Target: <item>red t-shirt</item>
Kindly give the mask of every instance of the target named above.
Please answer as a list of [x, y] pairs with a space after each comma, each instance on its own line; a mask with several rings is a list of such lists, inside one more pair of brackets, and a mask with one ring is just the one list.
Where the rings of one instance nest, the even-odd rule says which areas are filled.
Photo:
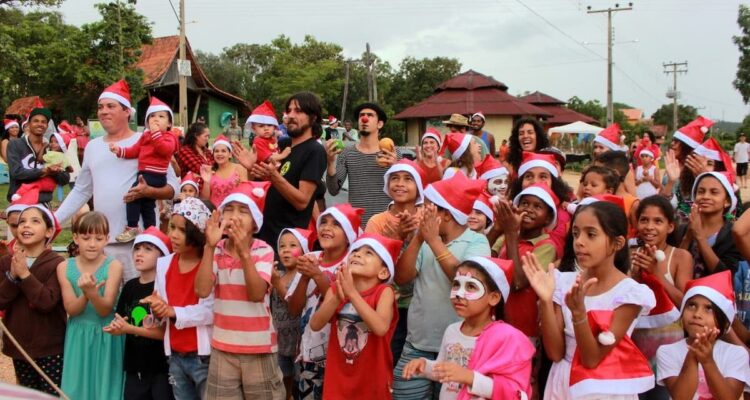
[[[171, 261], [168, 269], [166, 273], [166, 291], [169, 305], [179, 307], [183, 307], [198, 304], [199, 299], [195, 292], [194, 283], [200, 262], [193, 267], [188, 273], [182, 273], [179, 269], [179, 255], [175, 254]], [[170, 318], [170, 331], [169, 329], [171, 349], [174, 352], [186, 353], [198, 351], [197, 332], [195, 327], [180, 329], [176, 328], [174, 322]]]
[[[324, 381], [331, 383], [324, 385], [323, 399], [392, 399], [391, 390], [393, 378], [393, 363], [390, 344], [398, 319], [397, 304], [393, 302], [393, 317], [387, 333], [381, 337], [371, 332], [351, 303], [341, 304], [331, 321], [332, 332], [328, 345], [327, 357]], [[382, 293], [389, 285], [381, 284], [360, 294], [368, 305], [375, 309]], [[331, 285], [335, 294], [335, 281]]]

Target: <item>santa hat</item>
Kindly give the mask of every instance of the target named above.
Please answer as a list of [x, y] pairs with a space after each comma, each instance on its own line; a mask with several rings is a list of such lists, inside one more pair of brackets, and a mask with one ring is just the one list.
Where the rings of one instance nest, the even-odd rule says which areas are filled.
[[105, 89], [100, 96], [98, 100], [106, 99], [110, 99], [114, 100], [127, 107], [132, 109], [131, 101], [130, 90], [129, 86], [124, 79], [116, 82], [111, 85]]
[[639, 152], [638, 157], [640, 157], [644, 155], [647, 155], [653, 158], [655, 158], [655, 156], [653, 152], [649, 149], [647, 148], [645, 148]]
[[439, 148], [442, 148], [442, 137], [440, 133], [435, 129], [431, 127], [427, 129], [427, 130], [422, 137], [420, 141], [421, 144], [426, 138], [430, 138], [434, 139], [437, 143]]
[[52, 136], [54, 136], [61, 149], [61, 152], [64, 153], [67, 151], [67, 146], [69, 143], [71, 139], [69, 138], [71, 137], [66, 134], [62, 134], [57, 132], [52, 132]]
[[720, 172], [712, 171], [702, 173], [696, 177], [691, 193], [693, 199], [695, 199], [698, 186], [700, 181], [707, 176], [711, 176], [719, 180], [719, 181], [726, 191], [731, 203], [729, 210], [729, 212], [733, 212], [737, 205], [738, 201], [735, 194], [734, 183], [734, 178], [731, 171]]
[[475, 118], [473, 117], [478, 117], [482, 119], [484, 121], [486, 121], [486, 119], [484, 115], [481, 111], [479, 111], [475, 113], [471, 116], [471, 119]]
[[374, 233], [366, 233], [362, 235], [351, 245], [349, 253], [350, 254], [354, 251], [364, 246], [369, 246], [381, 259], [387, 267], [390, 274], [387, 284], [393, 281], [395, 270], [395, 265], [398, 259], [403, 243], [402, 241], [393, 239]]
[[133, 244], [133, 250], [140, 243], [150, 243], [159, 249], [162, 253], [162, 255], [167, 255], [172, 253], [172, 248], [171, 241], [167, 235], [165, 234], [155, 226], [151, 226], [138, 235], [136, 237]]
[[478, 263], [482, 268], [491, 278], [498, 288], [502, 296], [504, 301], [507, 301], [511, 289], [511, 285], [513, 281], [513, 262], [509, 260], [489, 257], [479, 256], [468, 257], [467, 261]]
[[552, 227], [556, 226], [557, 220], [557, 208], [559, 204], [559, 200], [546, 184], [540, 183], [535, 183], [522, 190], [513, 200], [513, 205], [518, 207], [521, 199], [524, 196], [530, 195], [538, 198], [551, 208], [553, 217], [548, 227], [552, 228]]
[[195, 187], [197, 189], [195, 190], [200, 190], [198, 185], [197, 180], [192, 172], [193, 171], [189, 171], [182, 179], [180, 186], [180, 189], [187, 185], [191, 185]]
[[329, 215], [337, 221], [342, 228], [347, 238], [349, 244], [353, 243], [361, 233], [361, 217], [365, 209], [352, 207], [349, 203], [342, 203], [328, 208], [318, 216], [316, 223], [316, 230], [319, 230], [323, 217]]
[[211, 147], [212, 151], [216, 148], [217, 145], [223, 145], [229, 148], [230, 152], [233, 149], [231, 143], [227, 137], [222, 134], [218, 136], [214, 142]]
[[482, 191], [485, 185], [484, 181], [475, 180], [467, 178], [464, 174], [460, 173], [450, 178], [435, 182], [427, 186], [424, 192], [425, 197], [433, 203], [449, 211], [459, 225], [466, 225], [469, 215], [473, 209], [474, 201]]
[[702, 278], [695, 279], [688, 282], [685, 287], [685, 293], [681, 305], [681, 311], [683, 311], [688, 300], [696, 295], [700, 295], [706, 298], [716, 305], [724, 314], [730, 323], [734, 320], [736, 313], [735, 299], [731, 271], [726, 270], [721, 272], [715, 273]]
[[482, 192], [477, 198], [474, 203], [473, 209], [479, 211], [486, 216], [490, 222], [494, 221], [494, 211], [493, 206], [491, 203], [490, 196], [486, 192]]
[[673, 138], [682, 141], [690, 147], [694, 149], [700, 146], [704, 139], [705, 133], [707, 133], [714, 122], [699, 115], [697, 118], [685, 126], [681, 127], [674, 133]]
[[262, 182], [246, 181], [238, 184], [232, 191], [220, 204], [218, 208], [221, 212], [229, 203], [236, 202], [242, 204], [248, 207], [255, 223], [254, 233], [256, 233], [261, 229], [263, 222], [263, 211], [267, 192], [272, 183], [266, 181]]
[[723, 161], [721, 155], [724, 151], [721, 146], [716, 140], [715, 138], [711, 137], [694, 149], [694, 153], [715, 161]]
[[64, 134], [72, 134], [73, 132], [73, 128], [69, 123], [67, 120], [63, 120], [58, 126], [58, 131]]
[[[586, 368], [581, 361], [580, 346], [576, 349], [571, 364], [569, 381], [571, 398], [578, 398], [594, 394], [605, 398], [612, 395], [633, 395], [642, 393], [654, 387], [655, 379], [648, 361], [628, 335], [624, 335], [616, 345], [609, 351], [595, 368]], [[610, 330], [614, 313], [614, 310], [591, 310], [587, 312], [588, 323], [594, 335], [602, 345], [613, 345], [616, 339]]]
[[339, 120], [334, 116], [333, 115], [329, 115], [328, 120], [329, 120], [328, 124], [331, 125], [333, 125], [339, 122]]
[[6, 214], [13, 212], [20, 212], [30, 205], [39, 204], [39, 189], [38, 185], [30, 184], [22, 184], [11, 197], [11, 204], [6, 209]]
[[146, 112], [144, 120], [148, 126], [148, 119], [151, 114], [157, 112], [162, 111], [166, 111], [174, 122], [174, 116], [172, 111], [170, 107], [166, 104], [154, 96], [152, 96], [149, 106]]
[[487, 181], [500, 176], [509, 174], [509, 171], [497, 160], [489, 154], [487, 154], [484, 160], [476, 165], [475, 166], [480, 179]]
[[281, 236], [287, 233], [292, 234], [298, 241], [302, 250], [302, 254], [306, 254], [312, 251], [312, 247], [315, 240], [315, 235], [314, 231], [306, 229], [298, 228], [284, 228], [279, 234], [277, 241], [277, 252], [280, 247]]
[[422, 168], [416, 163], [407, 159], [401, 159], [400, 161], [392, 165], [386, 172], [384, 176], [384, 193], [389, 194], [388, 186], [391, 175], [397, 172], [406, 172], [410, 174], [414, 180], [417, 187], [417, 204], [422, 203], [424, 199], [424, 186], [427, 181], [426, 176]]
[[249, 125], [253, 123], [277, 126], [279, 125], [278, 121], [276, 117], [276, 112], [272, 104], [269, 100], [265, 100], [264, 102], [253, 110], [251, 114], [246, 121], [245, 125]]
[[599, 201], [603, 201], [611, 203], [617, 206], [627, 214], [623, 197], [611, 194], [598, 194], [582, 199], [576, 203], [569, 203], [567, 207], [567, 211], [571, 214], [575, 214], [577, 208], [583, 206], [592, 204]]
[[15, 126], [20, 128], [20, 126], [18, 122], [16, 120], [12, 119], [4, 119], [4, 128], [6, 131]]
[[62, 231], [62, 227], [52, 211], [48, 209], [45, 205], [41, 204], [29, 204], [23, 208], [22, 213], [31, 208], [36, 208], [46, 215], [52, 223], [53, 227], [53, 233], [51, 237], [47, 239], [47, 244], [51, 243], [60, 233]]
[[650, 310], [649, 314], [638, 317], [637, 321], [636, 328], [648, 329], [653, 328], [659, 328], [670, 324], [676, 321], [680, 318], [680, 314], [675, 305], [669, 297], [661, 281], [653, 274], [645, 270], [641, 272], [640, 282], [648, 286], [653, 291], [656, 301], [655, 307]]
[[618, 123], [614, 123], [603, 130], [594, 138], [594, 142], [603, 145], [611, 150], [618, 151], [622, 150], [619, 144], [622, 133], [620, 127]]
[[521, 177], [529, 170], [536, 167], [541, 167], [549, 171], [552, 176], [556, 177], [560, 176], [555, 165], [555, 157], [551, 155], [528, 152], [523, 152], [522, 158], [522, 162], [519, 168], [518, 173], [519, 178]]
[[471, 135], [464, 134], [460, 133], [448, 133], [446, 136], [439, 153], [444, 154], [445, 150], [450, 151], [452, 160], [458, 160], [469, 148], [471, 141]]

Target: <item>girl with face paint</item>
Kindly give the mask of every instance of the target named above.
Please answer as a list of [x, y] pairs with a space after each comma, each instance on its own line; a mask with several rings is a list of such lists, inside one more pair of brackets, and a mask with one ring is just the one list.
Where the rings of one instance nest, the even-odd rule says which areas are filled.
[[530, 394], [530, 383], [531, 359], [535, 350], [523, 333], [502, 321], [504, 314], [504, 303], [509, 293], [513, 275], [512, 261], [486, 257], [471, 257], [458, 266], [450, 293], [451, 302], [457, 314], [465, 320], [447, 326], [436, 361], [419, 358], [408, 363], [402, 372], [405, 379], [420, 376], [442, 383], [439, 399], [500, 398], [516, 398], [520, 392]]

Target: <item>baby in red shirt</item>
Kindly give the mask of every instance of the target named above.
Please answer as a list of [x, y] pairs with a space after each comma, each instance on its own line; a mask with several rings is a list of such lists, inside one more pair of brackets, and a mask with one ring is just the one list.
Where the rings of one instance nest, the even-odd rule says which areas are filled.
[[253, 110], [251, 116], [247, 118], [246, 126], [250, 128], [254, 133], [253, 146], [257, 155], [256, 163], [267, 162], [278, 164], [291, 153], [291, 148], [287, 147], [284, 151], [279, 152], [277, 140], [275, 133], [278, 127], [278, 122], [276, 118], [276, 112], [269, 100], [265, 100], [262, 104]]

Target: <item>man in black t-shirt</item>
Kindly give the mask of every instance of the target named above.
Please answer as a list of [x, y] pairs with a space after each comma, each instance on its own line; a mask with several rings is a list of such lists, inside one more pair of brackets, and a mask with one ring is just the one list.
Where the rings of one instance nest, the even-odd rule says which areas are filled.
[[286, 101], [286, 112], [288, 116], [287, 129], [292, 142], [290, 155], [282, 161], [280, 167], [269, 163], [252, 164], [250, 171], [253, 178], [273, 183], [267, 194], [264, 211], [264, 223], [257, 237], [275, 247], [281, 229], [294, 227], [307, 228], [312, 214], [315, 191], [321, 180], [327, 164], [325, 148], [316, 140], [321, 134], [321, 105], [317, 96], [309, 92], [299, 92]]

